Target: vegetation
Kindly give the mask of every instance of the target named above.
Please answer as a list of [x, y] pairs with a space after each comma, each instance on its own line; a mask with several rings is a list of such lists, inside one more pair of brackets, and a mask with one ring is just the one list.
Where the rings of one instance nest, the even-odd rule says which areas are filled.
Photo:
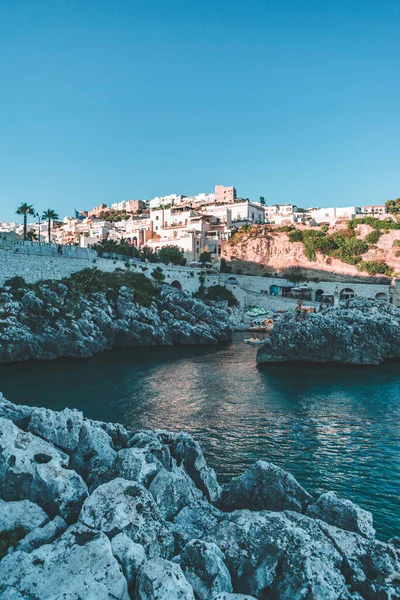
[[135, 301], [144, 306], [149, 307], [157, 293], [157, 289], [151, 281], [144, 275], [140, 273], [133, 273], [124, 271], [108, 273], [103, 272], [96, 268], [88, 268], [76, 273], [67, 278], [60, 280], [68, 289], [72, 297], [87, 297], [93, 293], [102, 292], [106, 293], [109, 299], [116, 299], [120, 288], [124, 286], [134, 291]]
[[117, 210], [111, 209], [107, 211], [101, 211], [99, 214], [99, 219], [111, 222], [119, 222], [121, 221], [130, 219], [131, 215], [132, 214], [128, 213], [124, 210]]
[[159, 282], [161, 282], [165, 280], [165, 276], [162, 271], [161, 266], [160, 268], [159, 266], [155, 268], [151, 274], [153, 278], [154, 279]]
[[56, 211], [50, 208], [43, 212], [42, 218], [43, 220], [48, 222], [48, 241], [50, 244], [51, 240], [51, 228], [55, 221], [59, 220], [59, 216], [56, 212]]
[[292, 226], [278, 226], [275, 231], [282, 233], [288, 233], [293, 231], [294, 229], [294, 227]]
[[140, 256], [139, 250], [125, 239], [121, 239], [117, 241], [110, 239], [104, 239], [99, 242], [91, 246], [91, 248], [97, 251], [99, 256], [101, 256], [104, 254], [117, 254], [134, 258], [139, 258]]
[[358, 265], [358, 269], [362, 271], [367, 271], [371, 275], [380, 275], [391, 276], [393, 273], [393, 269], [383, 261], [363, 261]]
[[178, 246], [172, 245], [168, 245], [170, 246], [165, 246], [161, 248], [157, 251], [157, 254], [159, 261], [165, 264], [169, 264], [171, 263], [175, 265], [181, 266], [185, 266], [187, 261], [182, 250]]
[[221, 285], [217, 285], [206, 288], [201, 284], [198, 292], [194, 296], [205, 301], [213, 301], [211, 302], [220, 301], [228, 301], [228, 306], [238, 306], [238, 301], [230, 290], [225, 287]]
[[400, 198], [396, 198], [395, 200], [388, 200], [385, 204], [385, 208], [386, 212], [393, 214], [397, 214], [400, 213]]
[[203, 250], [200, 254], [199, 259], [200, 262], [204, 264], [210, 262], [211, 260], [211, 252], [207, 250]]
[[231, 265], [229, 265], [225, 258], [221, 258], [220, 265], [220, 272], [223, 273], [230, 273], [232, 272], [232, 268]]
[[381, 220], [373, 217], [367, 216], [368, 217], [358, 218], [352, 219], [347, 222], [347, 227], [350, 229], [355, 229], [358, 225], [365, 224], [370, 225], [374, 229], [392, 230], [396, 230], [400, 229], [400, 222], [389, 219]]
[[360, 260], [360, 256], [368, 250], [368, 244], [364, 241], [357, 238], [354, 230], [348, 230], [344, 229], [331, 235], [321, 230], [307, 229], [309, 230], [294, 230], [288, 234], [291, 242], [302, 242], [304, 246], [304, 255], [311, 261], [316, 261], [316, 253], [319, 252], [330, 257], [339, 259], [343, 262], [350, 264], [357, 264]]
[[376, 244], [380, 238], [383, 234], [383, 231], [382, 231], [378, 229], [374, 229], [374, 230], [365, 236], [364, 241], [369, 244]]
[[16, 209], [16, 214], [24, 216], [23, 217], [23, 239], [26, 240], [27, 238], [27, 220], [28, 216], [35, 216], [35, 211], [33, 205], [28, 205], [27, 203], [23, 203]]

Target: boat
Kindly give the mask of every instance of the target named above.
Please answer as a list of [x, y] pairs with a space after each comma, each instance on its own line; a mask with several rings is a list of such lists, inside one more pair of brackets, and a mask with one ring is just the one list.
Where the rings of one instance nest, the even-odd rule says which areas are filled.
[[263, 344], [263, 340], [259, 339], [249, 338], [251, 339], [246, 339], [245, 338], [244, 343], [252, 345], [258, 345]]

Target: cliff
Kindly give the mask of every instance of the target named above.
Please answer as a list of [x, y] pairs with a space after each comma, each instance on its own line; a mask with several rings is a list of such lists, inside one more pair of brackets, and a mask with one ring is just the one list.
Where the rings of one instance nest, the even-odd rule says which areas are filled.
[[[273, 275], [290, 278], [292, 273], [305, 280], [317, 277], [327, 281], [349, 281], [353, 278], [363, 283], [373, 282], [377, 283], [379, 279], [386, 280], [378, 275], [371, 277], [368, 271], [360, 270], [357, 264], [350, 264], [336, 257], [334, 252], [330, 255], [316, 251], [314, 261], [307, 257], [303, 243], [290, 241], [290, 231], [281, 231], [288, 228], [280, 228], [268, 226], [259, 226], [247, 231], [239, 231], [223, 248], [223, 257], [227, 262], [232, 272], [253, 275]], [[394, 274], [400, 271], [400, 254], [399, 250], [400, 238], [400, 229], [396, 230], [383, 230], [376, 243], [368, 243], [368, 250], [359, 256], [360, 262], [385, 263]], [[360, 240], [369, 240], [367, 236], [375, 230], [367, 224], [362, 224], [355, 227], [354, 232], [356, 238]], [[343, 232], [347, 235], [349, 231], [344, 225], [330, 228], [325, 235], [330, 236]], [[303, 225], [295, 228], [300, 231], [308, 231]], [[321, 228], [313, 228], [314, 231], [321, 231]]]
[[320, 313], [307, 314], [301, 319], [297, 321], [294, 313], [283, 315], [278, 321], [257, 352], [257, 363], [292, 362], [335, 362], [353, 364], [379, 364], [388, 359], [400, 358], [400, 310], [384, 301], [353, 299], [343, 303], [338, 307], [330, 307]]
[[213, 344], [230, 339], [229, 318], [227, 311], [211, 306], [169, 286], [155, 284], [142, 275], [126, 273], [103, 273], [94, 269], [88, 269], [61, 281], [51, 281], [28, 285], [18, 277], [0, 289], [0, 363], [31, 360], [50, 360], [62, 357], [87, 358], [103, 350], [120, 347], [185, 344]]
[[263, 600], [269, 598], [343, 600], [398, 598], [400, 594], [400, 550], [397, 537], [391, 544], [376, 540], [371, 514], [347, 500], [327, 491], [314, 498], [288, 473], [269, 462], [259, 461], [222, 489], [212, 468], [208, 466], [199, 446], [190, 435], [163, 431], [130, 431], [117, 424], [91, 421], [75, 410], [52, 411], [47, 409], [14, 405], [0, 397], [0, 598], [10, 600], [113, 599], [124, 600]]

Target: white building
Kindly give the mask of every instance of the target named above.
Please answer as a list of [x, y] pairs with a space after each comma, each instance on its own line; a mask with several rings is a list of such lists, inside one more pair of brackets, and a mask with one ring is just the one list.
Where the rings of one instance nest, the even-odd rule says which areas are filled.
[[327, 208], [311, 209], [307, 211], [311, 218], [318, 224], [325, 223], [330, 225], [334, 225], [338, 219], [348, 220], [352, 219], [361, 214], [361, 208], [356, 206], [351, 206], [347, 207], [333, 207]]

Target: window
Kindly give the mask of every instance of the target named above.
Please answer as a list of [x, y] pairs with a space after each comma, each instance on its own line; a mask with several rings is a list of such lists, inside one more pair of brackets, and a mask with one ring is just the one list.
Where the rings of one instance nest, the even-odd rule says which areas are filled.
[[159, 220], [159, 216], [157, 214], [156, 219], [157, 220]]

